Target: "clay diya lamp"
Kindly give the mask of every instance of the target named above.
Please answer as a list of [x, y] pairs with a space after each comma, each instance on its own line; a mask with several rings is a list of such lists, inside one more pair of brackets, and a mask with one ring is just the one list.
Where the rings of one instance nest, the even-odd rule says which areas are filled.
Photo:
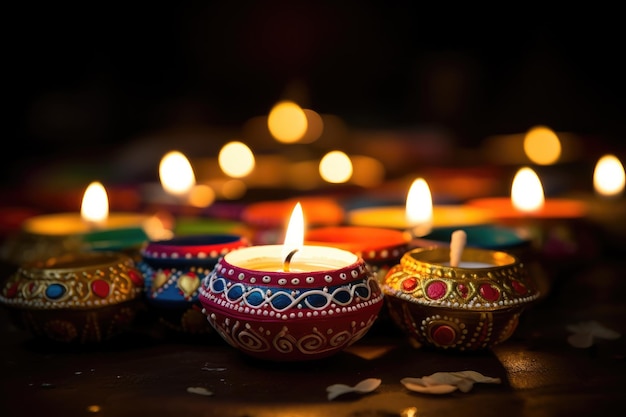
[[458, 262], [452, 262], [452, 249], [448, 247], [416, 248], [404, 254], [399, 264], [391, 268], [381, 284], [391, 318], [417, 348], [424, 346], [445, 350], [470, 351], [488, 349], [508, 339], [517, 328], [521, 314], [530, 304], [537, 300], [540, 294], [524, 263], [515, 256], [505, 252], [476, 248], [466, 248], [457, 256]]
[[168, 329], [189, 334], [203, 334], [212, 333], [212, 329], [202, 312], [202, 306], [198, 299], [198, 291], [202, 281], [212, 270], [220, 257], [231, 251], [249, 245], [247, 238], [234, 234], [208, 234], [202, 235], [180, 236], [165, 240], [149, 242], [141, 252], [142, 259], [137, 265], [145, 277], [145, 299], [149, 308], [155, 315], [160, 323]]
[[10, 319], [19, 327], [30, 331], [35, 337], [55, 342], [85, 344], [108, 341], [115, 336], [130, 330], [136, 315], [142, 307], [143, 277], [130, 256], [120, 253], [119, 252], [87, 252], [67, 254], [45, 260], [23, 263], [4, 283], [0, 293], [0, 302], [8, 309]]
[[217, 264], [213, 271], [203, 280], [199, 297], [209, 322], [225, 341], [245, 354], [260, 359], [274, 361], [302, 361], [320, 359], [333, 355], [345, 349], [363, 337], [375, 321], [384, 301], [376, 276], [368, 267], [363, 259], [351, 252], [332, 247], [304, 245], [300, 250], [290, 252], [285, 258], [283, 245], [265, 245], [243, 248], [226, 254]]

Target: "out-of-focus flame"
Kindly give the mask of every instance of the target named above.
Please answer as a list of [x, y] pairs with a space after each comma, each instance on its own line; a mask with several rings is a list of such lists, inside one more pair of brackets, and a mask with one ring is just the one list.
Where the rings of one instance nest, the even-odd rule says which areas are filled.
[[160, 179], [163, 189], [167, 192], [174, 195], [185, 195], [193, 188], [196, 182], [194, 173], [191, 164], [184, 154], [178, 151], [169, 151], [161, 160], [159, 170]]
[[268, 128], [272, 136], [278, 141], [282, 143], [295, 143], [302, 139], [306, 132], [308, 127], [307, 116], [301, 107], [294, 102], [285, 100], [277, 103], [271, 110], [268, 116]]
[[301, 139], [297, 142], [302, 143], [312, 143], [316, 141], [320, 138], [324, 131], [324, 123], [322, 117], [318, 113], [313, 110], [309, 109], [302, 109], [305, 114], [307, 122], [307, 127], [305, 132]]
[[256, 164], [254, 155], [250, 148], [244, 143], [237, 141], [231, 141], [223, 146], [220, 151], [218, 157], [218, 161], [220, 168], [224, 173], [232, 178], [242, 178], [250, 174], [253, 170]]
[[561, 143], [555, 132], [546, 126], [535, 126], [527, 132], [523, 144], [525, 153], [532, 162], [542, 165], [551, 165], [558, 161], [561, 154]]
[[625, 173], [623, 165], [617, 157], [613, 155], [605, 155], [599, 159], [595, 167], [593, 178], [595, 192], [606, 197], [618, 196], [623, 192], [625, 185]]
[[515, 208], [523, 212], [533, 212], [541, 209], [545, 202], [543, 187], [539, 178], [535, 172], [531, 168], [523, 167], [516, 174], [512, 183], [511, 194], [512, 203]]
[[81, 207], [81, 218], [90, 223], [99, 224], [103, 223], [107, 220], [109, 213], [109, 205], [107, 193], [103, 185], [99, 182], [91, 182], [87, 188], [83, 196]]
[[205, 184], [198, 184], [191, 189], [188, 198], [188, 203], [192, 206], [200, 208], [204, 208], [208, 207], [214, 203], [215, 199], [215, 191], [209, 185]]
[[319, 164], [319, 173], [324, 180], [330, 183], [345, 183], [350, 179], [353, 173], [353, 168], [352, 163], [348, 155], [340, 151], [332, 151], [324, 155]]
[[413, 182], [407, 195], [405, 216], [410, 229], [412, 229], [412, 233], [417, 236], [422, 236], [430, 232], [433, 224], [433, 204], [430, 189], [426, 181], [422, 178], [416, 178]]

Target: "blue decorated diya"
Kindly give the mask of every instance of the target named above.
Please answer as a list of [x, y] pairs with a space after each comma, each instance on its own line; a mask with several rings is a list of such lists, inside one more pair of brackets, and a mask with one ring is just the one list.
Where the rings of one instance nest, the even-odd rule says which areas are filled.
[[142, 307], [141, 299], [144, 282], [141, 272], [137, 269], [132, 258], [125, 254], [113, 252], [83, 252], [62, 255], [44, 260], [24, 263], [5, 281], [0, 293], [0, 302], [8, 309], [10, 318], [18, 327], [28, 330], [36, 337], [55, 342], [83, 344], [106, 341], [130, 329], [137, 313]]
[[180, 332], [191, 334], [204, 334], [213, 332], [202, 312], [202, 307], [198, 299], [198, 291], [202, 279], [210, 273], [219, 258], [233, 250], [249, 246], [248, 240], [240, 235], [230, 234], [207, 234], [175, 237], [167, 240], [149, 242], [142, 250], [138, 266], [145, 279], [145, 299], [148, 306], [156, 315], [160, 323], [167, 328]]
[[390, 269], [381, 284], [391, 318], [417, 348], [423, 346], [446, 350], [467, 351], [487, 349], [507, 340], [516, 330], [521, 313], [541, 295], [525, 264], [515, 256], [505, 252], [474, 248], [466, 248], [463, 252], [460, 264], [456, 266], [449, 266], [450, 247], [431, 247], [411, 250], [404, 254], [399, 263]]

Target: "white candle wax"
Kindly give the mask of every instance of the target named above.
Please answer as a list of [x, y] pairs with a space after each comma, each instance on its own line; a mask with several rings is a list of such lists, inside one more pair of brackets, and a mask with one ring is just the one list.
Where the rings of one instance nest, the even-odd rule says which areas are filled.
[[274, 272], [307, 272], [333, 270], [348, 266], [357, 262], [358, 256], [350, 252], [336, 248], [324, 246], [303, 246], [301, 250], [297, 251], [291, 259], [289, 266], [287, 271], [284, 269], [285, 260], [283, 257], [283, 245], [262, 245], [243, 248], [227, 253], [223, 258], [229, 263], [238, 267], [252, 270]]

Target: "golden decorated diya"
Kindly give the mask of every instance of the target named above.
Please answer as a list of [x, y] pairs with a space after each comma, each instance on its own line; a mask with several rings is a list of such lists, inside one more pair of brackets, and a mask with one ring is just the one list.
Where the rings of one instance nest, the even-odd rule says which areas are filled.
[[383, 279], [381, 286], [384, 293], [389, 313], [393, 321], [407, 336], [416, 347], [426, 346], [445, 350], [470, 351], [488, 349], [508, 339], [517, 328], [520, 316], [527, 306], [539, 298], [540, 294], [524, 263], [515, 256], [505, 252], [476, 248], [466, 248], [460, 255], [460, 261], [451, 264], [451, 249], [447, 247], [427, 247], [415, 249], [405, 253], [398, 264], [392, 267]]
[[133, 321], [142, 304], [143, 277], [130, 256], [122, 253], [104, 251], [72, 253], [37, 261], [24, 263], [4, 282], [0, 292], [0, 302], [8, 309], [10, 318], [15, 325], [32, 333], [35, 337], [63, 343], [77, 343], [82, 344], [106, 341], [130, 329]]

